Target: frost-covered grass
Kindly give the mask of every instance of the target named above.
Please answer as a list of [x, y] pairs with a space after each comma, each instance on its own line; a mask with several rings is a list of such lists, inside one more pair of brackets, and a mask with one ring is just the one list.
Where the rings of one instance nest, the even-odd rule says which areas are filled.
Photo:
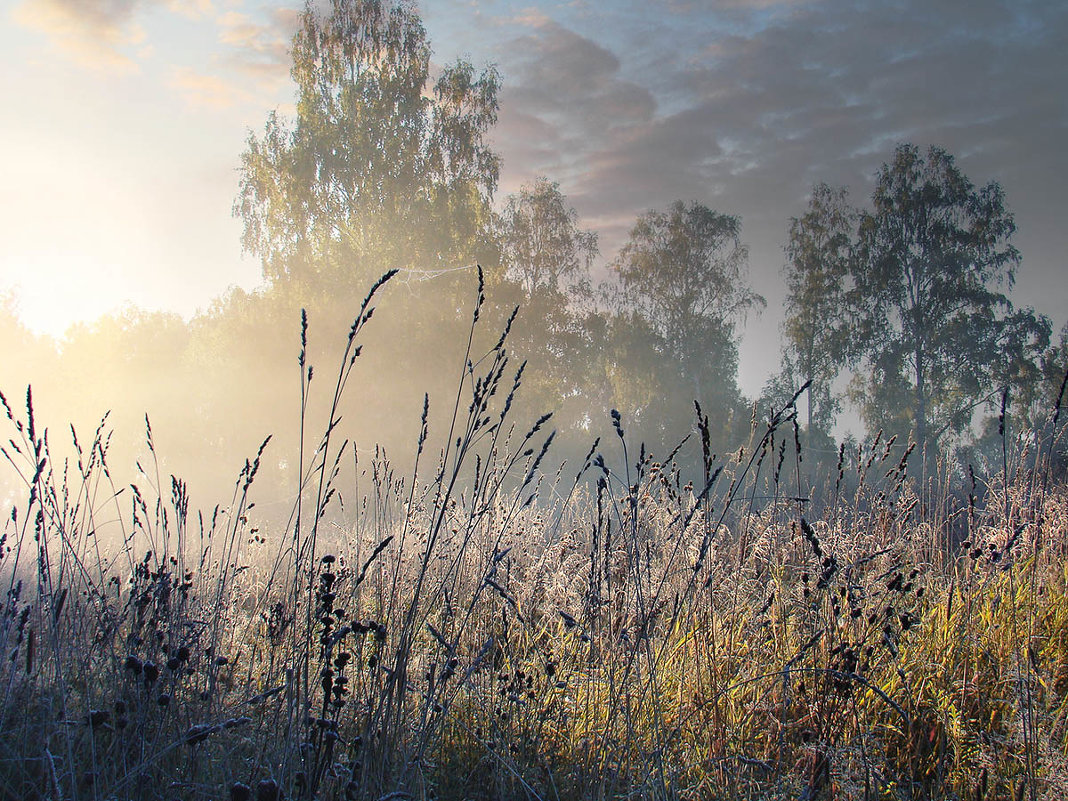
[[[549, 420], [514, 427], [508, 414], [522, 377], [508, 361], [505, 335], [489, 352], [468, 354], [452, 429], [438, 451], [423, 430], [414, 472], [398, 476], [383, 453], [358, 454], [334, 426], [304, 440], [300, 499], [288, 523], [256, 521], [256, 456], [240, 472], [229, 507], [202, 516], [192, 510], [183, 484], [143, 464], [139, 485], [120, 486], [108, 464], [106, 428], [58, 462], [31, 412], [8, 409], [12, 438], [4, 450], [26, 486], [3, 531], [0, 621], [0, 797], [70, 799], [366, 798], [519, 799], [725, 798], [1064, 798], [1068, 792], [1068, 492], [1050, 482], [1038, 457], [989, 486], [984, 506], [950, 504], [917, 490], [898, 451], [876, 441], [842, 463], [836, 491], [819, 515], [810, 517], [790, 406], [755, 428], [751, 445], [722, 462], [708, 452], [706, 422], [699, 409], [694, 446], [703, 452], [704, 474], [686, 483], [676, 465], [630, 443], [618, 417], [608, 440], [594, 444], [585, 464], [546, 471]], [[332, 392], [341, 397], [374, 292], [356, 318]]]

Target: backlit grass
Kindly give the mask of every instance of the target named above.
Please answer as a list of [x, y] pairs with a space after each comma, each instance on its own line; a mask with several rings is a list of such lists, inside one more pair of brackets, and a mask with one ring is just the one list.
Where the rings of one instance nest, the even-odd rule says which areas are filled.
[[[300, 499], [288, 524], [257, 520], [255, 479], [263, 449], [239, 473], [228, 508], [196, 513], [179, 478], [160, 477], [147, 459], [136, 485], [122, 485], [108, 464], [106, 425], [62, 462], [33, 416], [31, 396], [18, 412], [6, 401], [11, 440], [3, 450], [26, 488], [3, 529], [0, 625], [0, 798], [151, 798], [570, 799], [683, 798], [1056, 799], [1068, 792], [1068, 493], [1048, 480], [1040, 459], [1021, 460], [988, 488], [985, 507], [952, 504], [916, 487], [900, 450], [878, 441], [842, 458], [835, 497], [812, 517], [792, 405], [755, 424], [750, 445], [722, 460], [708, 452], [705, 414], [698, 408], [692, 447], [703, 451], [704, 475], [688, 481], [672, 460], [629, 441], [620, 418], [582, 464], [549, 470], [550, 419], [514, 423], [508, 414], [523, 371], [508, 360], [506, 330], [486, 353], [467, 352], [451, 431], [419, 433], [417, 469], [398, 476], [383, 452], [358, 453], [334, 425], [313, 436], [304, 420]], [[371, 317], [373, 290], [356, 318], [332, 390], [338, 399], [357, 361], [359, 332]], [[301, 397], [317, 389], [301, 356]]]

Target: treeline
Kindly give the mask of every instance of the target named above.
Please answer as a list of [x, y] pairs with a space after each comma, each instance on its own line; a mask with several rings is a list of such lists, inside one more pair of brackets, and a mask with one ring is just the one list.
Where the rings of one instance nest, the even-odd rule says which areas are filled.
[[[977, 462], [996, 430], [1002, 397], [1028, 423], [1054, 403], [1068, 360], [1068, 327], [1052, 347], [1050, 320], [1012, 305], [1009, 294], [1020, 256], [1012, 244], [1014, 221], [998, 184], [975, 187], [943, 150], [900, 145], [880, 171], [869, 208], [851, 207], [845, 190], [816, 185], [808, 208], [790, 222], [784, 277], [788, 291], [783, 358], [760, 399], [745, 398], [737, 383], [739, 325], [766, 303], [747, 283], [747, 253], [739, 218], [686, 201], [642, 214], [600, 283], [590, 273], [599, 255], [597, 236], [584, 228], [556, 182], [539, 178], [494, 210], [500, 163], [487, 141], [498, 111], [499, 74], [459, 60], [432, 76], [430, 42], [411, 4], [336, 0], [327, 13], [307, 8], [291, 49], [297, 100], [294, 120], [270, 114], [262, 132], [250, 135], [240, 162], [240, 185], [233, 212], [244, 222], [243, 245], [262, 261], [264, 285], [253, 293], [234, 289], [188, 323], [173, 315], [132, 310], [72, 329], [61, 346], [29, 335], [8, 306], [2, 325], [7, 354], [0, 379], [8, 397], [32, 381], [39, 414], [49, 421], [72, 419], [83, 442], [105, 409], [127, 440], [113, 442], [111, 459], [124, 467], [189, 476], [197, 496], [212, 501], [269, 433], [263, 471], [281, 511], [295, 492], [300, 431], [322, 432], [352, 320], [371, 283], [390, 269], [401, 270], [380, 296], [384, 306], [361, 336], [362, 349], [346, 390], [339, 423], [358, 469], [407, 471], [428, 395], [431, 438], [445, 436], [464, 368], [480, 264], [486, 285], [472, 353], [485, 353], [508, 327], [511, 375], [521, 372], [513, 419], [526, 421], [552, 410], [558, 457], [579, 462], [594, 438], [611, 429], [610, 410], [619, 410], [628, 436], [662, 458], [694, 429], [694, 400], [709, 417], [709, 446], [722, 455], [748, 442], [750, 429], [810, 380], [809, 391], [799, 399], [801, 434], [833, 463], [835, 422], [845, 400], [856, 406], [870, 432], [896, 433], [928, 458], [965, 446]], [[131, 437], [148, 411], [158, 448]], [[701, 446], [679, 451], [680, 464], [699, 469]], [[307, 357], [300, 365], [302, 309], [308, 312]]]
[[805, 212], [790, 221], [784, 273], [787, 289], [781, 371], [767, 383], [763, 397], [772, 405], [788, 397], [802, 381], [810, 381], [805, 421], [810, 438], [828, 442], [845, 398], [858, 410], [869, 435], [898, 436], [902, 448], [913, 447], [920, 467], [930, 474], [940, 457], [952, 454], [959, 463], [994, 473], [1007, 413], [1016, 429], [1039, 429], [1063, 398], [1068, 349], [1068, 325], [1061, 331], [1059, 344], [1051, 347], [1051, 321], [1028, 308], [1016, 309], [1009, 296], [1021, 258], [1012, 241], [1016, 224], [996, 181], [977, 188], [957, 167], [952, 156], [936, 146], [923, 151], [911, 144], [901, 144], [879, 171], [868, 209], [850, 206], [846, 189], [816, 184]]

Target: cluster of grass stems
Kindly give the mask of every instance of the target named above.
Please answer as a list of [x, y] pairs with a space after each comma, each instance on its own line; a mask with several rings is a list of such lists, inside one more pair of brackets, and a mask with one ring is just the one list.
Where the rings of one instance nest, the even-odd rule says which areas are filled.
[[[163, 482], [151, 458], [135, 485], [115, 486], [104, 423], [86, 448], [72, 430], [75, 457], [57, 463], [36, 421], [29, 392], [24, 413], [3, 402], [14, 433], [2, 451], [24, 481], [25, 497], [11, 509], [0, 542], [0, 797], [30, 799], [765, 799], [1051, 799], [1068, 797], [1068, 499], [1041, 464], [1006, 445], [1004, 469], [984, 497], [953, 507], [909, 478], [907, 449], [879, 440], [840, 456], [834, 491], [814, 515], [793, 403], [754, 425], [751, 445], [722, 459], [710, 452], [707, 416], [698, 406], [690, 447], [701, 452], [701, 475], [684, 482], [672, 453], [658, 459], [628, 440], [619, 414], [582, 464], [545, 471], [549, 417], [516, 428], [508, 416], [524, 370], [507, 358], [507, 325], [494, 346], [477, 354], [481, 285], [449, 429], [435, 453], [424, 413], [413, 472], [401, 477], [381, 451], [364, 459], [340, 434], [338, 410], [377, 291], [389, 275], [374, 286], [353, 322], [334, 383], [330, 420], [316, 439], [301, 414], [300, 493], [288, 525], [261, 532], [251, 497], [263, 450], [241, 470], [228, 508], [193, 515], [182, 481]], [[301, 326], [300, 385], [303, 410], [314, 385]], [[1032, 441], [1032, 456], [1051, 443]]]

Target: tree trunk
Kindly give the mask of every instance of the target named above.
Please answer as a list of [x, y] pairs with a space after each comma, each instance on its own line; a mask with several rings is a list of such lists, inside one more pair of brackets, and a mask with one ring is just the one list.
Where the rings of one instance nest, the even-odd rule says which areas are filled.
[[914, 407], [914, 417], [916, 444], [920, 450], [922, 465], [926, 468], [929, 462], [926, 402], [925, 369], [925, 354], [921, 345], [917, 345], [915, 351], [916, 381]]

